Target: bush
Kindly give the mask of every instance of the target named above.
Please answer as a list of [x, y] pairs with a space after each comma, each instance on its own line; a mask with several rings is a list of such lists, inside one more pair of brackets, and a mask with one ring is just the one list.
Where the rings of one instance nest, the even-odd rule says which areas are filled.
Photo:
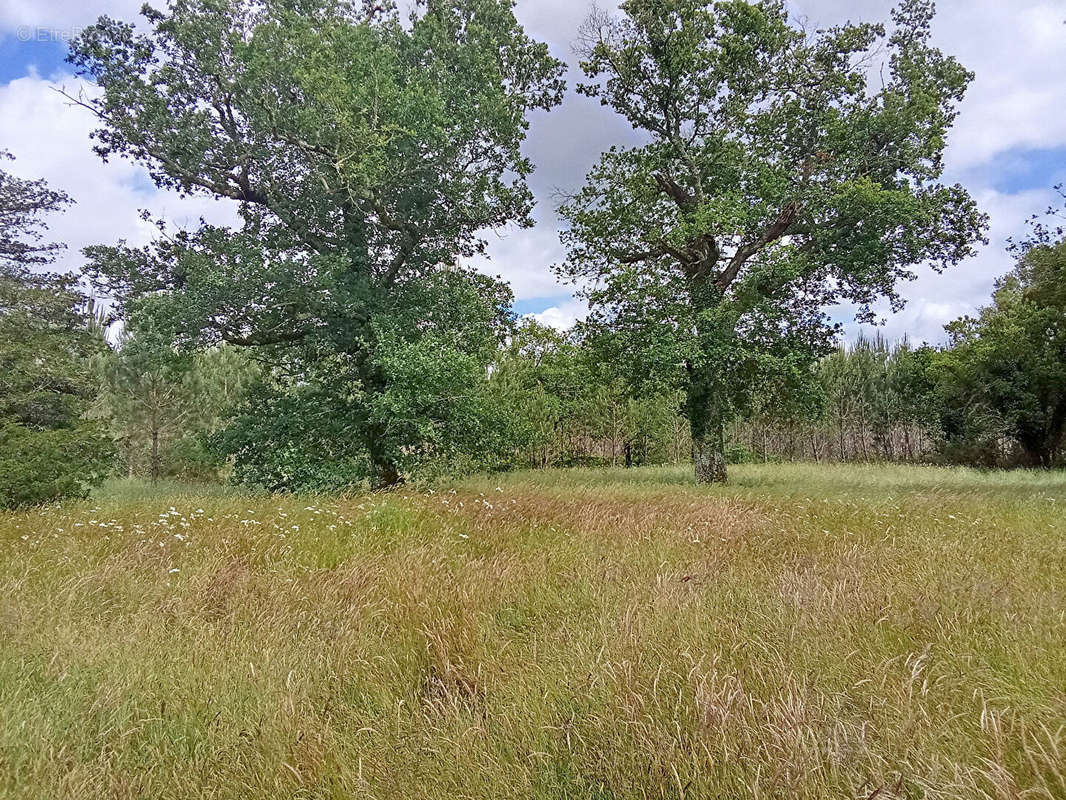
[[11, 509], [73, 497], [83, 497], [106, 477], [114, 455], [113, 444], [101, 427], [94, 423], [81, 423], [72, 427], [47, 430], [35, 430], [16, 423], [0, 424], [0, 508]]
[[764, 459], [742, 444], [734, 442], [730, 442], [726, 444], [725, 453], [726, 463], [735, 465], [740, 464], [761, 463]]
[[212, 447], [208, 436], [200, 434], [188, 434], [170, 444], [163, 456], [162, 472], [164, 476], [187, 481], [218, 481], [225, 466], [224, 461]]

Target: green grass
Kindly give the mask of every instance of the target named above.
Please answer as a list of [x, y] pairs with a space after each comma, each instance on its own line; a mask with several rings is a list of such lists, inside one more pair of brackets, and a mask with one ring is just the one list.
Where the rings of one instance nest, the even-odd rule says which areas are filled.
[[31, 798], [654, 798], [832, 798], [1066, 797], [1066, 475], [885, 466], [760, 465], [733, 468], [728, 487], [694, 488], [685, 469], [571, 470], [474, 478], [444, 490], [342, 498], [256, 497], [214, 487], [110, 485], [89, 501], [0, 517], [0, 796]]
[[95, 502], [105, 502], [111, 505], [126, 502], [158, 501], [162, 499], [175, 500], [194, 500], [199, 497], [253, 494], [225, 484], [213, 482], [195, 483], [185, 483], [170, 479], [162, 479], [156, 482], [143, 478], [113, 478], [107, 480], [94, 492]]

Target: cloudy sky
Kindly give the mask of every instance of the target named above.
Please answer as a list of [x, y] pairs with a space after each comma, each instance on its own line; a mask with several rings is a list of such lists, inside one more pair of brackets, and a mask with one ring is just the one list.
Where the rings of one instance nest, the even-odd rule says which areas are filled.
[[[916, 340], [941, 341], [943, 324], [985, 302], [995, 277], [1011, 267], [1003, 243], [1031, 213], [1042, 211], [1054, 198], [1050, 187], [1066, 179], [1066, 0], [939, 0], [935, 41], [976, 73], [949, 143], [946, 180], [965, 184], [991, 218], [990, 243], [979, 255], [942, 276], [921, 269], [919, 279], [903, 288], [909, 304], [900, 314], [885, 314], [884, 333], [893, 338], [908, 334]], [[62, 266], [78, 268], [80, 247], [124, 238], [133, 243], [145, 242], [153, 232], [137, 215], [143, 208], [180, 226], [192, 226], [201, 217], [221, 222], [232, 218], [232, 207], [206, 198], [183, 198], [155, 189], [143, 171], [125, 162], [102, 163], [91, 151], [88, 135], [95, 125], [84, 110], [69, 105], [54, 89], [83, 90], [64, 63], [67, 38], [102, 14], [133, 20], [143, 0], [0, 0], [0, 147], [16, 155], [17, 161], [4, 167], [23, 177], [41, 177], [72, 195], [78, 204], [51, 223], [54, 237], [70, 244]], [[526, 150], [538, 168], [531, 182], [538, 199], [536, 228], [489, 234], [491, 259], [478, 267], [509, 280], [517, 297], [516, 309], [561, 327], [572, 323], [584, 310], [567, 288], [554, 281], [550, 266], [562, 259], [554, 210], [556, 192], [575, 188], [601, 151], [612, 144], [631, 141], [632, 134], [618, 117], [570, 91], [562, 107], [533, 117]], [[584, 0], [518, 0], [518, 17], [532, 35], [549, 43], [555, 55], [570, 62], [569, 85], [579, 77], [569, 45], [590, 4]], [[813, 26], [886, 18], [892, 0], [791, 0], [793, 12]]]

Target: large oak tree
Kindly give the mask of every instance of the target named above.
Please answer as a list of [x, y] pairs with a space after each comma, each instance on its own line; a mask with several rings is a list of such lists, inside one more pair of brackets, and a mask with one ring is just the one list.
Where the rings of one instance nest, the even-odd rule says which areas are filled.
[[972, 74], [929, 43], [933, 6], [928, 0], [906, 0], [894, 11], [890, 25], [862, 23], [809, 32], [790, 19], [783, 0], [625, 0], [619, 16], [595, 11], [579, 38], [587, 82], [579, 89], [625, 117], [642, 138], [640, 146], [610, 149], [588, 175], [584, 187], [563, 205], [569, 254], [561, 273], [584, 284], [593, 311], [591, 325], [607, 332], [639, 383], [675, 382], [685, 391], [698, 482], [724, 481], [723, 425], [747, 400], [749, 387], [771, 373], [798, 374], [835, 333], [823, 310], [833, 303], [852, 302], [867, 319], [874, 301], [886, 297], [898, 307], [897, 283], [913, 277], [913, 266], [926, 261], [939, 270], [969, 255], [986, 222], [963, 187], [941, 185], [945, 139]]
[[[90, 249], [90, 274], [115, 300], [118, 314], [149, 313], [171, 325], [179, 342], [198, 346], [220, 341], [256, 348], [270, 379], [261, 409], [289, 409], [299, 429], [278, 427], [276, 448], [348, 450], [335, 456], [367, 461], [380, 484], [399, 481], [405, 455], [423, 446], [423, 434], [452, 427], [472, 360], [487, 364], [486, 343], [499, 334], [509, 296], [500, 286], [457, 266], [458, 260], [484, 250], [480, 232], [508, 224], [531, 225], [532, 196], [524, 182], [533, 165], [520, 153], [530, 109], [550, 109], [561, 99], [563, 66], [518, 26], [509, 0], [426, 0], [405, 20], [392, 4], [338, 0], [172, 0], [165, 11], [146, 7], [147, 31], [103, 17], [72, 44], [71, 62], [103, 90], [98, 96], [78, 99], [100, 118], [97, 153], [130, 158], [147, 167], [158, 186], [238, 201], [242, 223], [234, 228], [205, 227], [160, 240], [149, 248], [103, 247]], [[422, 397], [399, 413], [382, 411], [398, 355], [413, 349], [436, 365], [461, 364], [459, 371], [423, 371]], [[324, 426], [317, 437], [299, 407], [310, 394]]]

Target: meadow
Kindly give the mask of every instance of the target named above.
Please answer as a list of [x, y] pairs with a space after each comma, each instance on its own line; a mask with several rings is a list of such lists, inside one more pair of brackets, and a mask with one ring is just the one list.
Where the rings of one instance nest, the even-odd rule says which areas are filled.
[[727, 487], [691, 486], [688, 468], [544, 471], [468, 479], [450, 487], [342, 497], [262, 496], [176, 485], [110, 484], [89, 500], [0, 516], [0, 796], [15, 798], [804, 798], [1066, 798], [1066, 474], [883, 466], [750, 465], [733, 468]]

